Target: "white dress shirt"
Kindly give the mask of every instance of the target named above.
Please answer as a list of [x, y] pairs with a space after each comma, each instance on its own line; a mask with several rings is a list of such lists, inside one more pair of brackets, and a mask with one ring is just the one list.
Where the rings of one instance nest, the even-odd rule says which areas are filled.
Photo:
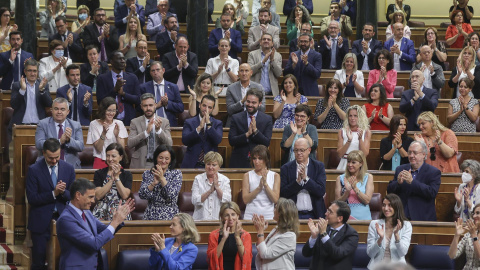
[[224, 175], [220, 173], [217, 173], [219, 187], [223, 192], [221, 200], [218, 197], [216, 191], [212, 192], [202, 203], [201, 199], [202, 195], [206, 192], [211, 189], [212, 185], [207, 178], [207, 173], [203, 173], [196, 176], [192, 188], [192, 203], [195, 207], [193, 218], [195, 221], [200, 220], [218, 220], [219, 218], [220, 207], [223, 202], [227, 202], [231, 201], [231, 191], [230, 182], [229, 178]]
[[[313, 210], [312, 201], [308, 191], [305, 189], [301, 189], [297, 195], [297, 207], [298, 211], [311, 211]], [[303, 186], [304, 185], [308, 182], [310, 178], [306, 175], [306, 179], [302, 180], [302, 181], [299, 185]], [[299, 167], [298, 161], [296, 164], [297, 166], [296, 179], [294, 180], [298, 179]], [[309, 158], [308, 161], [306, 165], [305, 166], [305, 171], [307, 174], [309, 163]]]

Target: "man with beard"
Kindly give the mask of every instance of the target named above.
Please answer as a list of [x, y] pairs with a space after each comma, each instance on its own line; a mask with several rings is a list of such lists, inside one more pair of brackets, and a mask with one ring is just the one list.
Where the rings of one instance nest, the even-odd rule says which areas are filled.
[[269, 10], [265, 8], [260, 9], [258, 17], [261, 24], [250, 28], [248, 34], [248, 38], [247, 42], [248, 44], [248, 48], [250, 51], [255, 50], [260, 48], [261, 39], [264, 33], [270, 34], [273, 38], [273, 46], [277, 50], [280, 44], [279, 39], [279, 28], [271, 24], [270, 25], [270, 20], [271, 14]]
[[106, 21], [106, 13], [104, 9], [100, 8], [95, 10], [94, 23], [89, 25], [85, 27], [82, 35], [84, 47], [86, 47], [89, 45], [94, 45], [99, 49], [100, 61], [108, 61], [108, 58], [113, 51], [119, 49], [119, 41], [118, 30], [113, 26], [108, 25], [105, 21]]
[[217, 28], [212, 30], [209, 37], [208, 41], [208, 45], [211, 58], [216, 57], [220, 53], [218, 48], [218, 44], [221, 38], [225, 38], [229, 40], [231, 48], [228, 54], [234, 59], [237, 59], [237, 54], [240, 54], [242, 51], [242, 46], [241, 33], [238, 31], [230, 27], [232, 22], [232, 18], [230, 14], [226, 13], [221, 15], [221, 28]]
[[14, 31], [9, 33], [9, 42], [11, 46], [11, 50], [4, 52], [0, 54], [0, 77], [3, 77], [0, 85], [0, 89], [4, 90], [8, 90], [12, 89], [13, 83], [20, 81], [21, 77], [25, 76], [24, 69], [24, 61], [30, 58], [34, 59], [33, 55], [30, 53], [22, 50], [21, 47], [23, 42], [22, 33], [18, 31]]
[[163, 32], [157, 35], [155, 42], [156, 42], [156, 46], [158, 53], [162, 56], [167, 53], [175, 50], [175, 43], [178, 37], [186, 37], [185, 35], [178, 32], [178, 22], [175, 16], [171, 15], [164, 19], [163, 23], [166, 31]]
[[358, 63], [358, 68], [362, 70], [371, 70], [375, 68], [373, 63], [375, 54], [382, 49], [382, 44], [380, 40], [373, 39], [374, 34], [375, 36], [374, 26], [372, 23], [368, 22], [364, 24], [362, 31], [363, 39], [355, 40], [352, 46], [352, 52], [356, 55]]

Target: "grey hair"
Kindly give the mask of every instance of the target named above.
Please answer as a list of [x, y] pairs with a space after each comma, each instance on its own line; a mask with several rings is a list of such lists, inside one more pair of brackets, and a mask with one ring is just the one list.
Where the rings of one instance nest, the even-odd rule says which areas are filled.
[[39, 64], [38, 63], [35, 59], [29, 59], [25, 61], [24, 66], [26, 70], [27, 65], [28, 66], [36, 66], [38, 69]]
[[61, 104], [63, 103], [67, 104], [67, 108], [68, 106], [68, 100], [62, 97], [58, 97], [54, 99], [52, 103], [53, 105], [53, 103], [57, 103]]
[[340, 29], [340, 25], [338, 21], [332, 20], [329, 25], [333, 24], [331, 23], [336, 24], [337, 28]]
[[425, 160], [427, 159], [428, 151], [427, 145], [423, 142], [419, 141], [413, 141], [410, 145], [410, 147], [414, 144], [416, 143], [421, 145], [423, 151], [425, 155]]
[[470, 159], [465, 159], [460, 166], [461, 171], [463, 171], [467, 168], [471, 168], [470, 169], [474, 177], [474, 182], [475, 184], [480, 183], [480, 162]]
[[151, 93], [145, 93], [141, 95], [140, 100], [141, 101], [151, 98], [152, 99], [155, 101], [155, 96]]

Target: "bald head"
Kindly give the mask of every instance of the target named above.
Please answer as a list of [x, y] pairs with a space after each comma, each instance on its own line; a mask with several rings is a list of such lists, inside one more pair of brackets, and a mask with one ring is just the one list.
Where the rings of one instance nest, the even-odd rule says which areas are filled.
[[300, 164], [306, 164], [308, 161], [309, 155], [311, 151], [310, 145], [307, 139], [305, 138], [300, 138], [295, 141], [293, 152], [294, 151], [296, 161]]
[[422, 61], [422, 62], [426, 63], [430, 63], [432, 58], [432, 50], [430, 46], [426, 45], [425, 45], [420, 48], [420, 54]]
[[393, 25], [394, 29], [394, 36], [397, 41], [398, 41], [403, 37], [404, 33], [404, 25], [401, 23], [396, 23]]

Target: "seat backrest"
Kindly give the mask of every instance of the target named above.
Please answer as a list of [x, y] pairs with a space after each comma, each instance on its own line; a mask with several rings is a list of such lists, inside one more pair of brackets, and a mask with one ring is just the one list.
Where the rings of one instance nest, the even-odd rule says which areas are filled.
[[136, 193], [133, 193], [133, 198], [135, 202], [135, 209], [131, 212], [132, 220], [143, 220], [144, 212], [148, 204], [148, 201], [140, 198], [138, 192], [134, 192]]
[[175, 168], [180, 168], [186, 151], [187, 147], [183, 145], [179, 146], [174, 146], [176, 145], [172, 146], [173, 150], [175, 153], [176, 163]]
[[85, 146], [83, 151], [78, 153], [79, 154], [79, 158], [81, 162], [81, 165], [82, 169], [92, 169], [93, 167], [93, 159], [94, 161], [93, 154], [93, 145], [88, 145], [86, 146]]
[[369, 204], [370, 211], [372, 216], [372, 220], [379, 219], [381, 211], [382, 211], [382, 201], [381, 194], [379, 193], [373, 193], [370, 201]]
[[336, 149], [330, 148], [329, 149], [325, 149], [324, 157], [326, 157], [325, 162], [326, 169], [335, 169], [337, 168], [340, 161], [340, 157], [339, 157], [337, 152]]
[[177, 119], [178, 127], [183, 127], [186, 119], [188, 119], [192, 117], [192, 115], [191, 117], [188, 110], [185, 110], [181, 113], [177, 114]]
[[368, 264], [370, 260], [370, 258], [367, 253], [367, 244], [366, 244], [360, 243], [362, 244], [358, 244], [357, 249], [356, 249], [354, 254], [352, 263], [352, 267], [356, 269], [361, 268], [367, 269]]
[[198, 251], [197, 256], [193, 265], [192, 264], [192, 269], [201, 270], [208, 270], [207, 255], [208, 245], [202, 244], [197, 244]]
[[108, 260], [108, 255], [105, 249], [103, 248], [101, 248], [100, 252], [102, 265], [103, 267], [103, 269], [109, 269]]
[[178, 203], [179, 210], [180, 212], [187, 213], [191, 215], [193, 215], [194, 210], [194, 206], [192, 203], [192, 192], [186, 192], [188, 191], [184, 192], [180, 192], [178, 198], [177, 205]]
[[367, 165], [369, 170], [378, 170], [380, 166], [381, 162], [379, 149], [370, 149], [369, 152], [368, 156], [366, 157], [367, 161]]
[[480, 132], [480, 117], [477, 117], [476, 122], [475, 120], [476, 128], [476, 132]]
[[307, 257], [303, 256], [302, 252], [303, 246], [306, 244], [304, 243], [297, 243], [296, 247], [296, 251], [294, 257], [295, 270], [296, 269], [308, 269], [310, 266], [311, 261], [312, 257]]
[[246, 207], [246, 205], [243, 199], [242, 194], [242, 189], [240, 189], [237, 195], [237, 199], [236, 202], [240, 209], [241, 213], [241, 218], [243, 219], [244, 214]]
[[408, 22], [408, 26], [410, 27], [414, 27], [425, 28], [425, 23], [422, 21], [415, 21], [409, 20]]
[[401, 98], [401, 96], [405, 88], [403, 87], [405, 86], [395, 86], [393, 96], [394, 94], [394, 98]]
[[289, 59], [287, 57], [286, 59], [282, 59], [282, 69], [286, 69], [285, 68], [287, 64]]
[[445, 70], [443, 71], [449, 71], [450, 69], [450, 65], [448, 61], [446, 61], [445, 63], [444, 61]]
[[325, 85], [321, 84], [318, 85], [319, 96], [321, 97], [325, 97], [325, 87], [326, 89]]
[[410, 253], [410, 263], [415, 269], [420, 270], [430, 270], [453, 269], [455, 268], [455, 264], [453, 260], [449, 258], [448, 254], [449, 246], [418, 245], [414, 245]]
[[150, 269], [149, 262], [150, 254], [150, 250], [124, 250], [119, 252], [117, 256], [117, 260], [116, 269], [119, 270], [129, 270], [133, 269], [138, 270], [145, 270]]
[[29, 166], [35, 163], [37, 159], [38, 155], [38, 152], [35, 146], [29, 145], [31, 146], [25, 146], [23, 149], [23, 155], [24, 159], [23, 163], [22, 163], [24, 167], [23, 166], [24, 175], [27, 175]]

